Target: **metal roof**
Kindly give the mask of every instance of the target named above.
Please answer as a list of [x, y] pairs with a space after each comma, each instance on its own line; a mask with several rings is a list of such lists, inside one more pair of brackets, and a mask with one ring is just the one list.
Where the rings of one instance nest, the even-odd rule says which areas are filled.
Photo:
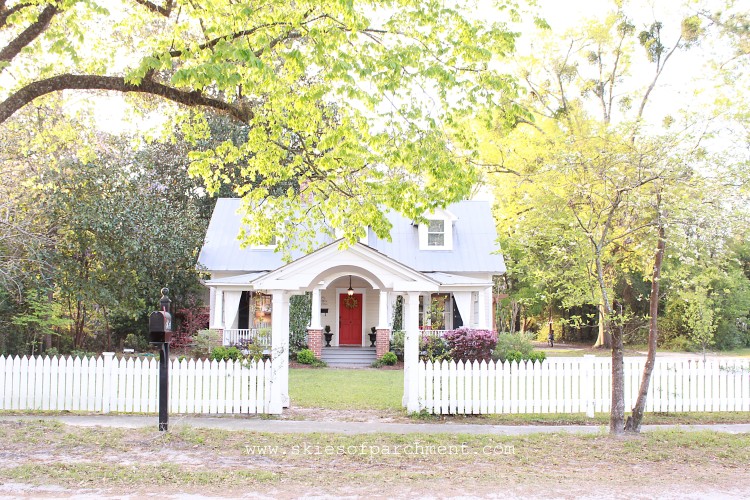
[[[378, 238], [370, 232], [367, 243], [373, 249], [405, 265], [421, 272], [470, 272], [500, 274], [505, 273], [505, 265], [496, 242], [497, 236], [489, 202], [483, 201], [463, 201], [446, 207], [458, 219], [453, 222], [453, 250], [419, 250], [418, 228], [408, 219], [392, 211], [387, 216], [392, 225], [390, 242]], [[240, 248], [238, 237], [241, 225], [241, 217], [238, 212], [241, 206], [241, 199], [222, 198], [217, 201], [198, 260], [198, 265], [209, 271], [259, 272], [275, 270], [285, 264], [280, 253], [270, 249]], [[315, 248], [320, 248], [333, 241], [322, 236]], [[300, 251], [293, 251], [291, 255], [294, 261], [305, 254]]]

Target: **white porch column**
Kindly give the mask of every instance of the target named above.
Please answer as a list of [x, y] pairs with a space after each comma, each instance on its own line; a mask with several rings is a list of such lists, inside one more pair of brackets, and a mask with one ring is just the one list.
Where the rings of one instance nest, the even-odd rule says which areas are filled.
[[494, 313], [493, 302], [493, 287], [488, 287], [485, 291], [485, 314], [486, 328], [491, 330], [494, 326], [494, 322], [493, 317]]
[[379, 310], [378, 322], [376, 328], [379, 329], [389, 329], [388, 303], [389, 293], [381, 290], [379, 296]]
[[223, 309], [224, 309], [223, 302], [223, 290], [219, 289], [214, 290], [214, 306], [213, 321], [210, 325], [210, 328], [215, 329], [223, 329], [224, 327], [223, 318], [224, 320]]
[[311, 319], [309, 328], [311, 329], [318, 330], [322, 329], [320, 318], [321, 312], [321, 291], [319, 288], [315, 288], [312, 290], [311, 311]]
[[209, 328], [212, 328], [215, 323], [216, 309], [215, 310], [216, 304], [216, 291], [215, 287], [209, 287]]
[[407, 412], [411, 413], [419, 411], [417, 370], [419, 361], [419, 292], [410, 292], [404, 296], [404, 306], [405, 318], [404, 322], [405, 332], [404, 361], [404, 397], [402, 403], [407, 408]]
[[272, 346], [271, 350], [272, 368], [270, 389], [271, 391], [269, 409], [269, 413], [276, 414], [281, 414], [283, 407], [288, 407], [289, 403], [288, 386], [289, 342], [289, 294], [283, 291], [275, 290], [272, 295]]
[[483, 289], [478, 292], [478, 319], [477, 328], [482, 329], [487, 329], [488, 327], [487, 318], [488, 320], [487, 299], [487, 289]]

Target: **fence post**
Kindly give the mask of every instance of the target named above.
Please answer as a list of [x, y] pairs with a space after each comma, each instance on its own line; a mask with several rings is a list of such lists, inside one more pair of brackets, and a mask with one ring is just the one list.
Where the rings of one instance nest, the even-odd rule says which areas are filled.
[[112, 380], [112, 370], [115, 353], [113, 352], [103, 352], [102, 355], [104, 361], [102, 383], [102, 413], [109, 413], [110, 411], [111, 390], [113, 385]]
[[586, 416], [592, 419], [595, 415], [595, 394], [594, 371], [594, 365], [595, 355], [583, 355], [584, 361], [583, 363], [584, 373], [581, 395], [585, 400]]

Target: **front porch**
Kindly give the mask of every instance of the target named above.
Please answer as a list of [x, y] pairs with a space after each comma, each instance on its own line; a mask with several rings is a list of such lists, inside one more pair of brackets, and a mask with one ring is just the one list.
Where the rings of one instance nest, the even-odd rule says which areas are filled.
[[[402, 328], [405, 333], [404, 358], [415, 363], [405, 362], [404, 403], [412, 412], [417, 403], [415, 379], [420, 337], [425, 330], [439, 332], [462, 326], [486, 328], [491, 324], [491, 280], [483, 277], [450, 275], [443, 273], [420, 273], [360, 243], [340, 251], [337, 244], [330, 245], [271, 272], [215, 278], [205, 283], [210, 287], [211, 307], [210, 327], [221, 331], [225, 346], [252, 342], [260, 345], [269, 352], [273, 363], [272, 383], [278, 390], [271, 404], [271, 413], [277, 413], [289, 405], [288, 384], [290, 298], [295, 295], [310, 294], [311, 311], [307, 332], [307, 344], [315, 354], [333, 366], [366, 366], [389, 351], [396, 302], [402, 310]], [[325, 347], [325, 333], [330, 334], [330, 347]], [[375, 346], [371, 347], [370, 333], [375, 333]]]

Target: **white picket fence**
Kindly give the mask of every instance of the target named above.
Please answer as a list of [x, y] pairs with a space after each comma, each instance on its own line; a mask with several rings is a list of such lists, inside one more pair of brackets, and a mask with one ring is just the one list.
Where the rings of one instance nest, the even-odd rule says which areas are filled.
[[[49, 357], [0, 357], [0, 410], [62, 410], [99, 412], [158, 413], [158, 359], [115, 358], [111, 352], [97, 358]], [[270, 393], [271, 361], [243, 365], [240, 361], [191, 360], [170, 361], [169, 376], [169, 413], [208, 414], [248, 414], [268, 412]]]
[[[609, 412], [611, 405], [611, 359], [588, 357], [582, 358], [550, 358], [541, 363], [513, 362], [503, 363], [419, 362], [417, 373], [419, 408], [433, 414], [553, 413], [585, 413], [592, 417], [595, 412]], [[731, 360], [711, 361], [657, 359], [650, 385], [646, 408], [647, 412], [685, 412], [750, 411], [750, 360]], [[625, 407], [628, 411], [636, 402], [645, 358], [626, 358], [624, 365], [625, 375]]]

